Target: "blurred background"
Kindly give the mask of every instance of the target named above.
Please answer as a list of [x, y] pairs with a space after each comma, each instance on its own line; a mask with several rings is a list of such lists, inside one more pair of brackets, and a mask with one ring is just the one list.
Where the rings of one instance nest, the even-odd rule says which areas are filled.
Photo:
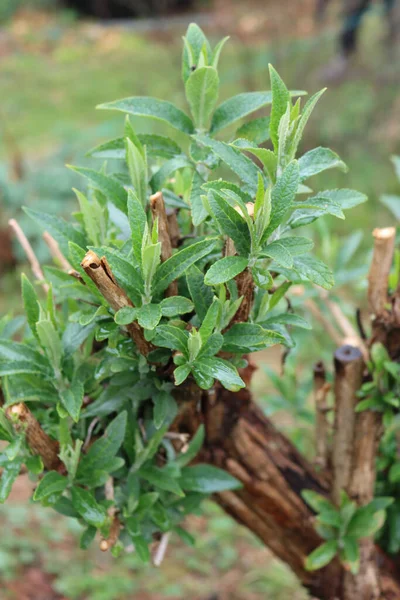
[[[12, 239], [7, 226], [9, 218], [17, 218], [43, 262], [48, 258], [36, 227], [21, 211], [23, 205], [68, 216], [76, 208], [71, 188], [79, 185], [78, 176], [65, 168], [66, 163], [91, 166], [85, 152], [96, 144], [121, 134], [122, 118], [93, 110], [97, 104], [132, 95], [151, 95], [185, 106], [180, 74], [181, 38], [190, 22], [195, 20], [213, 41], [230, 34], [220, 67], [222, 100], [238, 92], [268, 89], [267, 64], [272, 62], [290, 89], [306, 89], [310, 94], [325, 86], [329, 87], [307, 127], [303, 150], [319, 145], [332, 147], [350, 167], [349, 174], [328, 171], [317, 179], [315, 189], [342, 187], [355, 188], [369, 196], [369, 202], [351, 211], [345, 222], [327, 217], [318, 221], [315, 235], [319, 254], [335, 270], [337, 285], [334, 292], [350, 318], [354, 316], [354, 299], [363, 306], [363, 277], [367, 271], [371, 229], [390, 224], [400, 217], [400, 187], [389, 156], [400, 153], [400, 93], [400, 0], [245, 0], [0, 0], [0, 313], [18, 315], [20, 305], [19, 272], [27, 269], [22, 253]], [[173, 540], [161, 569], [143, 568], [133, 556], [114, 559], [94, 549], [87, 552], [78, 551], [79, 524], [28, 503], [30, 481], [20, 478], [7, 505], [0, 508], [0, 600], [159, 600], [163, 599], [224, 600], [301, 600], [307, 598], [294, 576], [251, 536], [209, 501], [198, 516], [192, 517], [189, 528], [197, 537], [195, 549]], [[333, 347], [317, 320], [314, 330], [297, 333], [299, 344], [288, 356], [284, 377], [277, 353], [261, 353], [255, 357], [261, 368], [254, 380], [254, 392], [265, 410], [307, 455], [312, 455], [314, 418], [310, 398], [313, 362], [323, 358], [329, 361]], [[156, 131], [154, 123], [149, 122], [149, 131]]]

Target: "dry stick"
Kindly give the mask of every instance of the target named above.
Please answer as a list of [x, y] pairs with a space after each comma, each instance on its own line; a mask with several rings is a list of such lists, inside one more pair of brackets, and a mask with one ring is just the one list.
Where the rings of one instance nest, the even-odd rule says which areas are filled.
[[42, 282], [41, 285], [46, 294], [48, 293], [49, 287], [46, 283], [43, 282], [44, 276], [39, 262], [30, 244], [23, 231], [15, 219], [9, 220], [9, 225], [14, 232], [26, 255], [30, 264], [32, 272], [36, 279]]
[[50, 251], [51, 255], [55, 261], [64, 271], [69, 272], [73, 270], [72, 267], [68, 261], [64, 256], [60, 250], [58, 242], [46, 231], [45, 231], [42, 236], [44, 240]]
[[324, 328], [334, 343], [338, 346], [342, 345], [343, 339], [339, 332], [337, 331], [328, 318], [327, 319], [315, 302], [311, 298], [307, 298], [304, 302], [305, 307], [309, 310], [312, 315], [317, 319]]
[[353, 448], [355, 429], [355, 408], [358, 401], [356, 394], [361, 387], [364, 364], [361, 351], [355, 347], [346, 345], [339, 348], [334, 354], [335, 374], [335, 382], [334, 386], [335, 396], [335, 416], [332, 461], [333, 467], [333, 499], [336, 504], [340, 505], [340, 494], [342, 490], [347, 490], [349, 485], [352, 472]]
[[18, 403], [6, 409], [6, 417], [13, 423], [14, 427], [17, 432], [25, 432], [26, 441], [29, 447], [34, 454], [41, 457], [44, 465], [47, 470], [53, 470], [64, 471], [64, 466], [58, 455], [59, 453], [59, 443], [55, 440], [49, 437], [43, 430], [41, 426], [34, 416], [24, 403]]
[[165, 557], [165, 555], [168, 545], [170, 537], [170, 532], [163, 534], [153, 556], [153, 564], [155, 567], [159, 567], [162, 563]]
[[316, 409], [316, 454], [315, 463], [323, 469], [327, 467], [328, 463], [329, 445], [328, 447], [329, 429], [329, 424], [327, 418], [327, 413], [329, 409], [326, 403], [327, 395], [331, 387], [329, 383], [326, 380], [326, 376], [324, 364], [322, 362], [318, 362], [314, 367], [314, 397]]
[[[114, 311], [117, 311], [124, 307], [133, 307], [132, 303], [124, 291], [119, 286], [105, 257], [99, 258], [93, 251], [88, 251], [85, 256], [81, 264], [82, 268], [91, 279]], [[140, 353], [146, 356], [154, 347], [144, 338], [143, 331], [138, 323], [134, 322], [126, 326], [128, 331], [136, 345]]]
[[168, 228], [172, 247], [177, 248], [179, 243], [180, 237], [180, 230], [177, 217], [177, 211], [174, 209], [166, 209], [167, 218], [168, 224]]
[[[161, 243], [161, 259], [163, 263], [172, 256], [172, 247], [168, 221], [164, 200], [162, 192], [158, 192], [150, 197], [150, 206], [154, 221], [157, 220], [158, 224], [158, 238]], [[174, 296], [178, 294], [178, 289], [177, 282], [175, 281], [168, 286], [166, 293], [167, 296]]]
[[[108, 510], [108, 516], [112, 519], [109, 534], [107, 538], [102, 538], [100, 542], [100, 547], [101, 551], [105, 552], [112, 548], [116, 544], [118, 540], [121, 529], [121, 524], [119, 519], [117, 515], [117, 511], [114, 503]], [[114, 484], [113, 479], [111, 476], [107, 481], [105, 485], [105, 495], [106, 499], [110, 501], [114, 501]]]
[[381, 229], [374, 229], [373, 235], [375, 239], [373, 256], [368, 279], [369, 283], [368, 290], [368, 297], [370, 315], [381, 316], [385, 310], [385, 306], [388, 301], [388, 296], [387, 292], [388, 286], [388, 279], [390, 272], [393, 257], [396, 231], [394, 227], [389, 227]]

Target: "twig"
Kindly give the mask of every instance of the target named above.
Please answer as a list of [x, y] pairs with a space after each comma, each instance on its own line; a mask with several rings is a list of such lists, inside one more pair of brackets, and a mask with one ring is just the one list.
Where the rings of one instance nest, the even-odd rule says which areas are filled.
[[18, 223], [14, 218], [8, 221], [10, 227], [14, 232], [27, 257], [31, 267], [32, 272], [36, 279], [40, 281], [42, 287], [46, 294], [48, 293], [49, 287], [44, 281], [44, 276], [39, 262], [28, 240], [23, 231]]
[[88, 447], [89, 446], [93, 431], [100, 419], [96, 416], [91, 422], [88, 428], [87, 434], [82, 449], [84, 451], [86, 451]]
[[44, 240], [50, 251], [51, 255], [55, 261], [64, 271], [69, 272], [72, 270], [72, 267], [68, 261], [64, 256], [60, 250], [58, 242], [46, 231], [45, 231], [42, 236]]
[[322, 362], [318, 362], [314, 367], [314, 398], [316, 409], [316, 454], [315, 463], [323, 469], [327, 468], [328, 462], [328, 454], [329, 448], [328, 444], [329, 430], [329, 424], [327, 418], [327, 413], [329, 409], [326, 403], [327, 395], [331, 388], [331, 385], [326, 380], [326, 375], [324, 366]]
[[17, 432], [25, 432], [26, 440], [28, 445], [33, 453], [41, 457], [45, 468], [49, 470], [56, 470], [63, 473], [65, 467], [59, 457], [59, 443], [55, 440], [49, 437], [43, 430], [41, 426], [34, 416], [24, 403], [19, 403], [11, 406], [6, 409], [6, 416], [12, 423]]
[[[124, 291], [118, 284], [105, 257], [99, 258], [93, 251], [88, 251], [81, 264], [86, 273], [91, 279], [115, 312], [124, 307], [131, 307], [133, 304]], [[136, 345], [140, 353], [146, 356], [153, 348], [150, 342], [145, 340], [143, 330], [136, 321], [126, 326], [128, 331]]]
[[324, 328], [330, 337], [337, 346], [342, 345], [343, 339], [339, 332], [335, 328], [330, 321], [322, 312], [319, 308], [317, 304], [310, 297], [304, 300], [304, 305], [310, 312], [320, 323]]
[[339, 304], [329, 299], [327, 292], [321, 292], [321, 296], [332, 315], [345, 337], [342, 343], [359, 347], [363, 355], [364, 360], [368, 360], [369, 353], [366, 345], [358, 333], [342, 310]]
[[153, 564], [155, 567], [159, 567], [162, 563], [165, 557], [166, 551], [168, 547], [170, 537], [170, 533], [168, 532], [163, 534], [153, 556]]
[[348, 490], [353, 464], [353, 451], [356, 415], [355, 408], [358, 401], [356, 394], [361, 387], [364, 363], [360, 349], [352, 346], [342, 346], [335, 353], [335, 416], [332, 461], [333, 465], [333, 499], [339, 506], [341, 490]]
[[[121, 528], [121, 524], [117, 516], [117, 510], [115, 504], [112, 504], [108, 510], [108, 514], [111, 519], [111, 522], [109, 534], [107, 538], [102, 538], [100, 542], [100, 547], [101, 551], [105, 552], [112, 548], [116, 544], [118, 540]], [[108, 501], [114, 502], [115, 497], [114, 492], [114, 482], [112, 477], [110, 477], [105, 484], [105, 496]]]
[[[172, 246], [167, 215], [163, 196], [162, 192], [158, 192], [150, 197], [150, 206], [154, 221], [157, 220], [158, 226], [158, 238], [161, 243], [161, 259], [163, 262], [172, 256]], [[177, 281], [171, 283], [167, 290], [166, 295], [171, 296], [177, 295], [178, 292]]]
[[393, 226], [381, 229], [374, 229], [373, 234], [375, 239], [373, 255], [368, 278], [369, 283], [368, 290], [368, 300], [370, 313], [376, 317], [381, 316], [385, 310], [385, 306], [388, 301], [388, 279], [391, 268], [394, 250], [396, 230]]

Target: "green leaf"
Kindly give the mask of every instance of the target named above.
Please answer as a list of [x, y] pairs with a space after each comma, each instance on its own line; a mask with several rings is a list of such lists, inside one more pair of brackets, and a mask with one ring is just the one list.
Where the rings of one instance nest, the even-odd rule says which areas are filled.
[[[167, 159], [172, 158], [176, 155], [182, 153], [181, 149], [175, 141], [167, 137], [154, 134], [138, 134], [137, 138], [142, 145], [146, 147], [147, 154], [150, 156], [162, 157]], [[98, 145], [86, 154], [96, 158], [107, 159], [126, 159], [126, 146], [124, 137], [120, 137]]]
[[33, 286], [25, 275], [26, 274], [22, 274], [21, 278], [22, 294], [25, 312], [27, 319], [28, 324], [33, 334], [37, 337], [36, 326], [37, 321], [38, 323], [40, 312], [40, 307], [37, 294]]
[[321, 545], [308, 556], [305, 562], [305, 567], [308, 571], [312, 571], [320, 569], [329, 564], [338, 552], [338, 542], [335, 540], [330, 540]]
[[10, 422], [5, 415], [4, 409], [0, 407], [0, 440], [11, 442], [13, 439], [15, 434], [14, 433], [13, 428]]
[[155, 427], [158, 429], [165, 423], [170, 424], [175, 417], [178, 411], [178, 407], [172, 395], [168, 392], [163, 390], [159, 390], [152, 396], [152, 400], [154, 404], [153, 414]]
[[93, 201], [90, 203], [85, 195], [76, 189], [73, 189], [77, 197], [79, 203], [85, 229], [91, 243], [98, 246], [101, 242], [101, 223], [99, 217], [99, 210], [101, 210], [98, 204]]
[[146, 304], [137, 310], [137, 318], [140, 326], [145, 329], [152, 330], [157, 326], [162, 316], [161, 308], [159, 304]]
[[206, 239], [189, 246], [179, 251], [160, 265], [158, 268], [154, 279], [153, 290], [154, 295], [160, 294], [175, 280], [185, 273], [186, 270], [199, 260], [204, 257], [212, 251], [215, 245], [216, 241], [211, 239]]
[[61, 367], [61, 361], [63, 354], [63, 350], [60, 337], [53, 324], [50, 320], [42, 320], [37, 322], [36, 327], [37, 332], [40, 343], [44, 349], [50, 361], [54, 368], [59, 371]]
[[351, 573], [355, 574], [359, 571], [360, 553], [359, 546], [358, 542], [354, 539], [345, 537], [343, 540], [343, 549], [340, 554], [342, 561], [350, 566]]
[[327, 90], [325, 88], [315, 94], [307, 101], [297, 124], [296, 129], [290, 149], [291, 157], [294, 158], [303, 133], [306, 125], [312, 113], [315, 106], [323, 94]]
[[248, 264], [248, 259], [243, 257], [235, 256], [230, 256], [221, 259], [214, 263], [207, 272], [204, 280], [207, 285], [216, 285], [224, 283], [234, 278], [246, 269]]
[[258, 175], [259, 169], [252, 160], [242, 154], [240, 150], [228, 144], [211, 138], [205, 135], [195, 135], [194, 137], [198, 143], [211, 149], [243, 182], [247, 184], [250, 190], [255, 193], [257, 187]]
[[300, 176], [300, 180], [303, 181], [310, 177], [328, 169], [337, 168], [345, 172], [347, 171], [347, 167], [337, 154], [328, 148], [318, 147], [304, 154], [299, 160]]
[[204, 181], [200, 174], [195, 170], [193, 174], [192, 183], [190, 193], [190, 198], [191, 212], [193, 224], [196, 227], [202, 223], [206, 219], [208, 215], [206, 208], [204, 206], [202, 199], [202, 195], [204, 194], [204, 190], [202, 188]]
[[93, 188], [101, 192], [107, 199], [110, 202], [125, 214], [127, 213], [127, 193], [122, 184], [118, 182], [118, 180], [110, 176], [92, 169], [67, 165], [70, 167], [69, 168], [88, 179]]
[[221, 304], [215, 297], [212, 303], [208, 309], [206, 314], [203, 320], [199, 331], [201, 338], [203, 344], [208, 340], [217, 325], [220, 315], [220, 310]]
[[290, 252], [286, 249], [284, 245], [280, 244], [279, 239], [266, 246], [262, 251], [262, 255], [271, 258], [278, 264], [286, 268], [293, 268], [293, 258]]
[[0, 482], [0, 504], [4, 503], [7, 499], [11, 491], [13, 484], [19, 475], [21, 467], [21, 460], [15, 460], [7, 463], [3, 468], [3, 471], [1, 475]]
[[109, 424], [103, 436], [95, 441], [90, 447], [88, 452], [81, 460], [78, 473], [85, 473], [97, 470], [107, 470], [110, 463], [115, 457], [123, 442], [125, 435], [127, 419], [127, 412], [123, 411]]
[[175, 385], [178, 386], [182, 384], [187, 378], [191, 372], [191, 368], [189, 364], [185, 364], [178, 366], [174, 371], [174, 377]]
[[84, 393], [84, 387], [82, 381], [74, 380], [71, 384], [69, 388], [60, 391], [60, 397], [62, 405], [75, 422], [78, 422], [83, 401]]
[[201, 53], [205, 49], [209, 58], [211, 58], [211, 49], [208, 41], [205, 35], [199, 26], [192, 22], [188, 27], [184, 40], [185, 41], [182, 60], [182, 76], [185, 84], [193, 69], [197, 67], [198, 65]]
[[62, 218], [58, 217], [28, 208], [24, 208], [25, 213], [31, 218], [43, 229], [49, 232], [56, 240], [60, 246], [61, 252], [67, 257], [69, 254], [69, 243], [71, 242], [82, 248], [86, 248], [86, 239], [84, 235], [69, 223]]
[[215, 378], [227, 389], [235, 392], [244, 387], [246, 385], [238, 374], [236, 367], [227, 361], [214, 356], [211, 358], [203, 357], [198, 359], [195, 364], [196, 368], [203, 372], [207, 375]]
[[224, 342], [223, 351], [244, 354], [261, 350], [276, 344], [284, 342], [284, 338], [278, 332], [263, 329], [260, 325], [248, 323], [235, 323], [224, 335]]
[[36, 502], [44, 499], [54, 494], [61, 494], [65, 490], [68, 485], [68, 478], [60, 474], [55, 471], [50, 471], [41, 479], [34, 493], [33, 498]]
[[193, 124], [189, 117], [182, 111], [169, 102], [150, 97], [131, 97], [104, 104], [97, 106], [97, 109], [114, 110], [137, 116], [153, 118], [167, 123], [176, 129], [184, 133], [191, 134], [194, 130]]
[[400, 462], [399, 462], [392, 465], [389, 472], [389, 481], [392, 483], [396, 483], [400, 481]]
[[312, 490], [302, 490], [301, 495], [308, 505], [317, 513], [331, 512], [333, 511], [338, 513], [333, 504], [323, 496]]
[[239, 94], [223, 102], [215, 111], [212, 119], [211, 128], [211, 133], [214, 134], [224, 128], [243, 118], [249, 114], [256, 111], [272, 102], [272, 92], [248, 92]]
[[132, 537], [132, 541], [137, 555], [143, 563], [147, 564], [150, 560], [151, 556], [147, 541], [145, 539], [142, 535], [136, 535]]
[[277, 315], [266, 320], [262, 322], [262, 325], [265, 329], [274, 324], [280, 324], [298, 327], [305, 329], [312, 329], [311, 325], [302, 317], [298, 315], [291, 313], [282, 313], [284, 314]]
[[30, 347], [24, 344], [12, 341], [4, 340], [0, 340], [0, 376], [11, 375], [23, 373], [42, 374], [48, 378], [55, 377], [47, 357]]
[[94, 541], [97, 531], [96, 527], [90, 526], [89, 525], [83, 532], [80, 539], [80, 548], [83, 550], [87, 550], [90, 546], [93, 541]]
[[154, 193], [161, 190], [166, 180], [174, 174], [179, 170], [187, 167], [193, 169], [194, 165], [185, 155], [178, 155], [164, 163], [160, 169], [154, 174], [150, 181], [150, 185], [153, 192]]
[[270, 136], [269, 133], [270, 117], [261, 117], [256, 119], [255, 119], [248, 122], [243, 125], [237, 130], [236, 135], [239, 138], [243, 138], [252, 142], [258, 145], [263, 143], [268, 140]]
[[186, 92], [186, 97], [190, 106], [194, 121], [198, 130], [202, 130], [207, 128], [208, 122], [212, 111], [218, 99], [219, 87], [219, 79], [217, 71], [214, 67], [204, 66], [193, 71], [186, 82], [185, 88]]
[[238, 252], [239, 253], [247, 256], [250, 252], [251, 244], [251, 240], [250, 231], [247, 223], [244, 219], [227, 201], [220, 192], [210, 190], [208, 198], [210, 207], [216, 220], [224, 234], [232, 239]]
[[168, 472], [163, 469], [153, 466], [149, 466], [147, 467], [142, 467], [139, 472], [140, 476], [151, 484], [158, 488], [172, 493], [182, 497], [185, 495], [182, 490], [177, 480], [171, 476]]
[[193, 301], [197, 315], [201, 321], [203, 320], [209, 307], [212, 303], [213, 299], [213, 293], [210, 287], [204, 284], [204, 275], [197, 266], [193, 265], [186, 271], [186, 279], [189, 291]]
[[162, 315], [166, 317], [173, 317], [182, 314], [186, 314], [191, 312], [194, 310], [194, 306], [192, 302], [187, 298], [182, 296], [174, 296], [167, 298], [163, 299], [160, 304]]
[[[301, 209], [305, 210], [305, 214], [307, 215], [307, 211], [305, 209], [312, 209], [313, 211], [312, 215], [323, 216], [321, 215], [327, 214], [332, 215], [338, 218], [343, 219], [345, 218], [342, 210], [339, 204], [326, 196], [325, 198], [323, 194], [316, 195], [300, 202], [296, 201], [292, 204], [292, 208]], [[295, 214], [293, 213], [293, 219]]]
[[171, 349], [181, 351], [186, 357], [187, 353], [188, 332], [171, 325], [161, 325], [157, 327], [155, 338], [153, 338], [153, 343], [158, 346]]
[[332, 271], [328, 267], [327, 265], [315, 257], [311, 256], [302, 256], [294, 259], [294, 268], [299, 272], [301, 276], [318, 285], [326, 289], [331, 289], [334, 284], [334, 279]]
[[221, 52], [225, 44], [230, 38], [229, 36], [226, 36], [218, 42], [214, 49], [212, 57], [212, 66], [217, 69]]
[[367, 196], [364, 194], [355, 190], [347, 189], [336, 189], [332, 190], [326, 190], [319, 193], [318, 196], [328, 199], [335, 203], [339, 205], [342, 210], [347, 210], [355, 207], [364, 202], [368, 200]]
[[273, 67], [269, 64], [269, 69], [272, 93], [272, 107], [270, 121], [270, 134], [275, 150], [278, 148], [278, 132], [279, 126], [282, 116], [286, 113], [288, 105], [290, 101], [290, 94], [281, 78]]
[[184, 467], [187, 465], [197, 456], [201, 449], [204, 442], [205, 436], [205, 430], [204, 425], [200, 425], [197, 430], [195, 434], [190, 442], [188, 447], [186, 451], [178, 455], [174, 461], [179, 467]]
[[284, 247], [293, 257], [307, 253], [314, 248], [314, 242], [310, 239], [305, 237], [297, 236], [292, 236], [290, 237], [279, 238], [278, 243]]
[[385, 511], [381, 510], [374, 512], [374, 507], [367, 505], [366, 506], [359, 508], [354, 515], [349, 524], [347, 529], [346, 536], [353, 537], [357, 539], [361, 539], [373, 536], [383, 526], [385, 519]]
[[278, 179], [277, 182], [272, 189], [271, 196], [272, 205], [271, 210], [271, 216], [269, 224], [263, 235], [261, 243], [265, 242], [271, 234], [282, 222], [295, 197], [299, 182], [299, 164], [294, 159], [286, 168]]
[[107, 514], [104, 508], [98, 504], [92, 493], [79, 487], [74, 486], [71, 491], [73, 507], [88, 524], [98, 528], [105, 524]]
[[142, 242], [145, 230], [145, 225], [147, 221], [145, 212], [142, 204], [138, 197], [130, 189], [128, 192], [128, 217], [131, 230], [133, 253], [138, 265], [141, 265], [142, 258], [141, 254], [142, 250]]
[[240, 489], [242, 486], [241, 482], [225, 471], [213, 466], [205, 464], [198, 464], [196, 465], [183, 468], [179, 482], [182, 488], [186, 491], [196, 492], [204, 494], [209, 494], [232, 490]]
[[127, 155], [127, 163], [132, 184], [135, 192], [142, 205], [145, 206], [147, 201], [147, 166], [146, 161], [141, 152], [133, 142], [128, 138], [126, 139]]

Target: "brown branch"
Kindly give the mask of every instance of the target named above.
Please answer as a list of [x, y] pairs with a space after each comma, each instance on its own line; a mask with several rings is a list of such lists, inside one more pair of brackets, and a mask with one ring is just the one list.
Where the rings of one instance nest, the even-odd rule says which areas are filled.
[[[111, 523], [109, 533], [107, 538], [102, 538], [100, 542], [100, 550], [105, 552], [114, 547], [118, 540], [121, 529], [121, 524], [119, 519], [117, 515], [117, 509], [114, 503], [108, 510], [108, 514], [111, 519]], [[107, 481], [105, 485], [105, 495], [106, 499], [110, 501], [114, 501], [115, 497], [114, 492], [114, 484], [113, 479], [111, 476]]]
[[[132, 307], [133, 304], [124, 291], [118, 284], [105, 257], [99, 258], [93, 251], [88, 251], [83, 260], [81, 266], [94, 283], [114, 311], [117, 311], [124, 307]], [[140, 353], [146, 356], [154, 347], [144, 338], [144, 334], [142, 329], [138, 323], [134, 322], [126, 326], [128, 331], [136, 345]]]
[[232, 320], [229, 326], [230, 328], [234, 323], [243, 322], [248, 322], [252, 306], [254, 293], [254, 284], [251, 270], [247, 269], [236, 277], [236, 281], [238, 293], [238, 296], [243, 298], [238, 310]]
[[14, 232], [27, 257], [31, 267], [32, 272], [36, 279], [40, 281], [43, 289], [47, 295], [49, 287], [44, 281], [44, 276], [39, 262], [33, 250], [31, 245], [28, 240], [19, 224], [14, 218], [8, 221], [10, 227]]
[[60, 250], [58, 242], [46, 231], [45, 231], [42, 236], [45, 242], [49, 249], [50, 253], [54, 260], [64, 271], [69, 272], [74, 269], [72, 267], [68, 261], [64, 256]]
[[168, 547], [170, 536], [170, 532], [163, 534], [160, 541], [157, 546], [154, 553], [153, 558], [153, 565], [158, 568], [162, 563], [165, 557], [166, 551]]
[[326, 402], [327, 395], [331, 387], [326, 380], [326, 375], [324, 366], [322, 362], [318, 362], [314, 367], [314, 398], [316, 410], [316, 453], [315, 464], [324, 469], [328, 467], [329, 444], [329, 424], [327, 418], [327, 413], [329, 409]]
[[[153, 217], [153, 221], [157, 220], [158, 226], [158, 238], [161, 243], [161, 258], [162, 263], [172, 256], [172, 246], [167, 215], [163, 196], [162, 192], [158, 192], [150, 197], [150, 206]], [[169, 286], [166, 293], [167, 296], [172, 296], [177, 295], [178, 291], [177, 282], [173, 281]]]
[[19, 403], [11, 406], [6, 409], [6, 416], [12, 423], [16, 432], [24, 432], [28, 446], [34, 454], [41, 457], [44, 465], [47, 470], [55, 470], [60, 472], [64, 472], [65, 468], [59, 457], [59, 443], [55, 440], [51, 438], [46, 434], [37, 420], [25, 404]]
[[342, 490], [347, 490], [349, 485], [352, 467], [352, 457], [355, 428], [355, 408], [358, 401], [356, 394], [361, 387], [364, 364], [361, 352], [358, 348], [351, 346], [342, 346], [335, 353], [335, 383], [334, 387], [335, 395], [335, 416], [332, 461], [333, 465], [333, 500], [338, 506], [340, 502], [340, 494]]
[[380, 316], [384, 313], [386, 305], [388, 301], [388, 279], [391, 268], [394, 250], [396, 230], [393, 226], [381, 229], [374, 229], [373, 234], [375, 239], [373, 255], [368, 278], [369, 283], [368, 290], [368, 301], [370, 313], [376, 317]]
[[180, 230], [177, 217], [177, 211], [174, 209], [166, 209], [167, 218], [168, 224], [168, 228], [172, 247], [177, 248], [179, 244], [180, 236]]

